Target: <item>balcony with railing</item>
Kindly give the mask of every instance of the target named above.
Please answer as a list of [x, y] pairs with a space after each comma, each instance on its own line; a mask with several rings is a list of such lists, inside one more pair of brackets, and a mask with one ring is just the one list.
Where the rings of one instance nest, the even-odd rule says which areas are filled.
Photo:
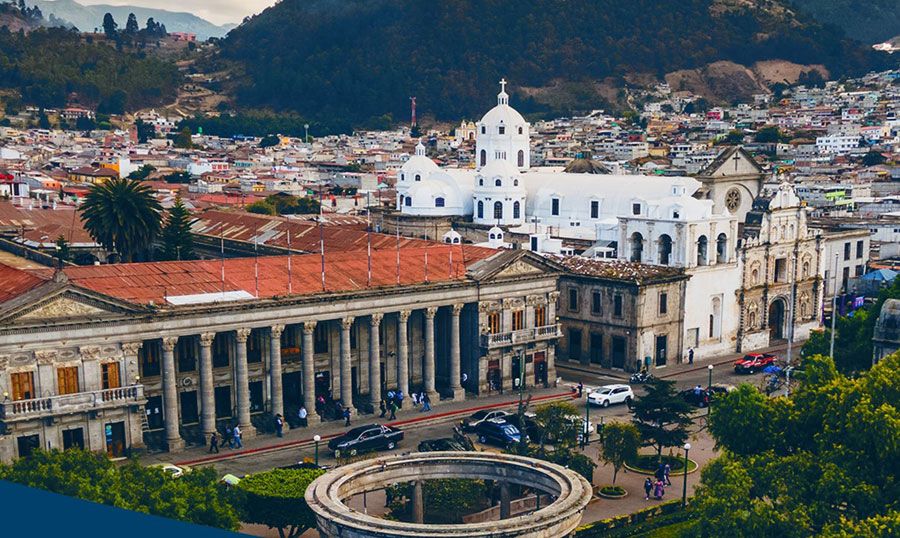
[[481, 343], [482, 347], [490, 349], [507, 346], [537, 342], [557, 338], [561, 336], [561, 324], [548, 325], [506, 332], [481, 334]]
[[130, 386], [23, 400], [0, 402], [0, 419], [8, 422], [33, 419], [65, 414], [69, 414], [118, 408], [130, 405], [140, 405], [146, 402], [143, 385], [132, 385]]

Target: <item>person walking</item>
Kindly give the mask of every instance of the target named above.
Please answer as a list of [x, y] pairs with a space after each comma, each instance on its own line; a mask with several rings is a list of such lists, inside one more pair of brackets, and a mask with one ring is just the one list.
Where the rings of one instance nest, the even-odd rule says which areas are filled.
[[649, 500], [654, 486], [652, 481], [648, 476], [645, 480], [644, 484], [645, 496], [645, 500]]
[[411, 395], [412, 403], [413, 401], [414, 408], [418, 408], [419, 402], [418, 394], [414, 390]]
[[584, 387], [582, 382], [579, 382], [577, 388], [578, 393], [578, 397], [579, 399], [583, 397], [583, 393]]
[[666, 463], [664, 467], [664, 477], [665, 483], [668, 487], [672, 485], [670, 478], [671, 467], [669, 463]]
[[391, 400], [389, 407], [390, 412], [389, 419], [389, 420], [393, 420], [397, 419], [395, 414], [398, 408], [397, 404], [395, 400]]
[[665, 487], [661, 479], [656, 481], [654, 495], [657, 500], [662, 500], [665, 493]]
[[298, 416], [300, 423], [302, 427], [308, 427], [308, 412], [305, 406], [301, 405], [298, 412]]
[[426, 412], [431, 411], [430, 398], [427, 393], [423, 393], [421, 397], [423, 404], [422, 412]]
[[233, 429], [233, 436], [235, 448], [239, 449], [243, 448], [242, 444], [241, 433], [242, 433], [238, 425], [236, 424]]
[[226, 426], [226, 438], [223, 440], [226, 440], [228, 444], [229, 448], [233, 449], [235, 445], [234, 444], [234, 439], [233, 430], [231, 426]]
[[280, 438], [283, 437], [283, 432], [284, 420], [280, 414], [276, 414], [275, 418], [275, 422], [276, 436]]
[[463, 372], [461, 376], [461, 386], [464, 390], [467, 389], [467, 383], [468, 377], [467, 373]]
[[209, 453], [219, 453], [219, 440], [217, 432], [212, 432], [210, 438]]
[[693, 348], [689, 348], [688, 355], [688, 361], [691, 366], [694, 362], [694, 352]]
[[351, 425], [350, 418], [351, 415], [349, 407], [345, 407], [343, 410], [343, 417], [345, 420], [345, 426], [348, 427]]
[[386, 415], [387, 410], [384, 399], [381, 399], [379, 403], [379, 407], [380, 413], [379, 418], [384, 418]]
[[404, 395], [402, 390], [398, 390], [397, 394], [395, 399], [397, 404], [398, 409], [402, 408], [403, 401], [404, 399]]

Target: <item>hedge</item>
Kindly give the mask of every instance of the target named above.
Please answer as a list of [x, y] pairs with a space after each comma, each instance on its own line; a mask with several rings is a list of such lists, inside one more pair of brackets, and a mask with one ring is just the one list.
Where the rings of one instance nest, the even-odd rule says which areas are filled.
[[[576, 530], [577, 537], [594, 537], [627, 536], [631, 533], [644, 532], [648, 528], [637, 528], [642, 524], [651, 520], [660, 520], [659, 524], [671, 524], [688, 518], [688, 512], [681, 509], [680, 499], [665, 502], [631, 513], [597, 521], [581, 527]], [[621, 529], [622, 533], [610, 534], [615, 529]]]

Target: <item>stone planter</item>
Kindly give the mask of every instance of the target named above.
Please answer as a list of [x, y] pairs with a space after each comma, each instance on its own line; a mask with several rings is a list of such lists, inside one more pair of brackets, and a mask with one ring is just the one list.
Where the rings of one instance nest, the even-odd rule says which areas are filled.
[[617, 499], [621, 499], [628, 496], [628, 492], [622, 487], [623, 493], [621, 494], [609, 494], [602, 491], [603, 487], [596, 487], [595, 494], [600, 497], [607, 499], [611, 499], [613, 500]]

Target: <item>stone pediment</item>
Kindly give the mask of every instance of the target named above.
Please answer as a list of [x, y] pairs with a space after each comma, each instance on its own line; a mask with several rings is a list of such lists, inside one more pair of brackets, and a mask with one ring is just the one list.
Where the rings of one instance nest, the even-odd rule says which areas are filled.
[[531, 277], [563, 271], [558, 265], [547, 260], [539, 255], [524, 250], [506, 250], [474, 264], [470, 268], [469, 275], [476, 280], [480, 281], [512, 279], [522, 277]]
[[46, 303], [37, 307], [18, 317], [19, 320], [36, 321], [47, 321], [60, 319], [86, 317], [92, 318], [113, 313], [109, 310], [101, 308], [97, 306], [80, 301], [73, 297], [64, 296], [53, 299]]
[[76, 320], [89, 320], [103, 318], [120, 317], [127, 314], [143, 312], [143, 309], [111, 297], [64, 283], [49, 282], [5, 304], [0, 313], [0, 323], [8, 325], [45, 324]]
[[505, 278], [543, 273], [543, 270], [522, 260], [519, 260], [507, 266], [494, 275], [495, 278]]

